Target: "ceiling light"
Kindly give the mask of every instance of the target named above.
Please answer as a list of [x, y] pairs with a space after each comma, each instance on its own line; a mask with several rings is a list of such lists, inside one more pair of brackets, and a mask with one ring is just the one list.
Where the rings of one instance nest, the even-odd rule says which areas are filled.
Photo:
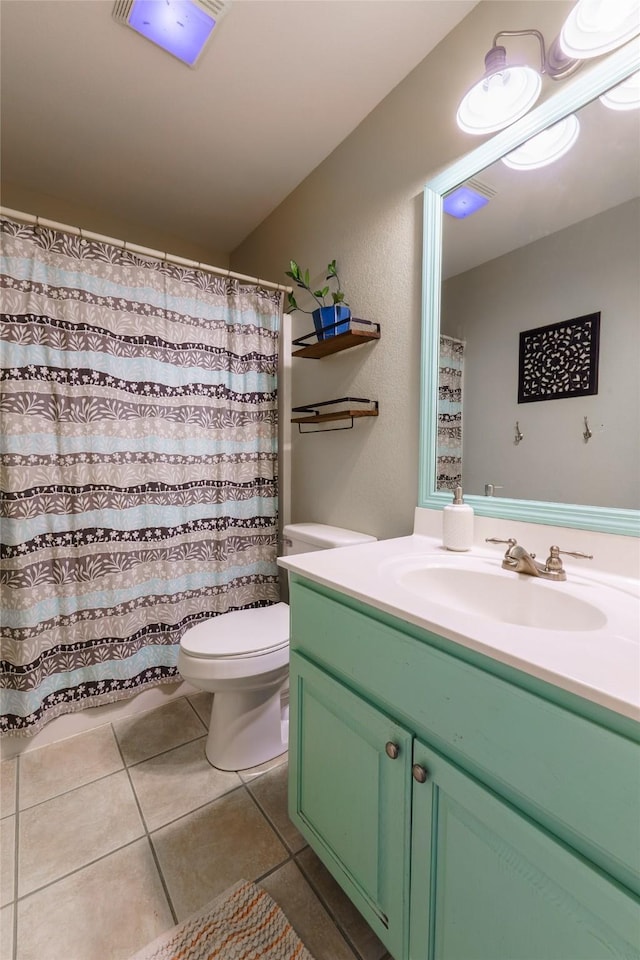
[[530, 139], [513, 151], [501, 159], [506, 166], [516, 170], [532, 170], [551, 164], [568, 152], [576, 141], [579, 133], [579, 121], [574, 114], [564, 118]]
[[584, 59], [599, 56], [620, 46], [640, 33], [640, 6], [637, 0], [580, 0], [570, 13], [561, 31], [559, 40], [562, 50], [569, 56], [579, 59]]
[[117, 21], [123, 23], [190, 66], [194, 67], [213, 30], [230, 5], [230, 0], [116, 0], [112, 15]]
[[621, 111], [636, 109], [640, 107], [640, 71], [637, 71], [622, 82], [608, 91], [599, 98], [602, 104], [611, 109]]
[[483, 207], [489, 202], [489, 198], [476, 191], [467, 185], [462, 185], [447, 195], [443, 201], [443, 206], [444, 212], [456, 218], [460, 219], [465, 218]]

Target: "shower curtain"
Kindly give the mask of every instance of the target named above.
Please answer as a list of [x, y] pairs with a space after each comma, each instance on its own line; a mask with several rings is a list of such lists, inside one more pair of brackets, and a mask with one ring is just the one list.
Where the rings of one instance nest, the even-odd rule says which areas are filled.
[[437, 444], [437, 490], [454, 490], [457, 485], [462, 484], [462, 391], [465, 342], [446, 336], [440, 336], [438, 407]]
[[58, 715], [124, 698], [146, 687], [176, 679], [177, 646], [186, 627], [214, 614], [277, 601], [277, 353], [283, 294], [139, 256], [113, 245], [2, 219], [1, 226], [2, 366], [1, 545], [1, 733], [32, 733]]

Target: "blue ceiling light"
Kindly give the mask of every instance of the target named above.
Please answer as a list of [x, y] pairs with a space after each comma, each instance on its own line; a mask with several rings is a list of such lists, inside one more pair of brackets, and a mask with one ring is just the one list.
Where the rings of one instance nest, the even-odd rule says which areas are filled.
[[457, 188], [445, 197], [443, 203], [443, 208], [446, 213], [456, 218], [461, 219], [467, 217], [483, 207], [489, 202], [489, 198], [483, 195], [465, 184]]
[[195, 65], [214, 28], [230, 5], [230, 0], [116, 0], [112, 15], [119, 22], [124, 23], [189, 66]]

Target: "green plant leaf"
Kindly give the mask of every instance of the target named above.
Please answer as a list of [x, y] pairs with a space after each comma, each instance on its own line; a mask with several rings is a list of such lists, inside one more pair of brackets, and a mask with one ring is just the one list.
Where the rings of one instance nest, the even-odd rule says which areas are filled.
[[335, 259], [329, 263], [327, 267], [328, 276], [327, 279], [328, 279], [337, 275], [336, 265], [336, 261]]
[[290, 271], [287, 275], [291, 276], [295, 279], [300, 279], [300, 270], [296, 261], [292, 260], [290, 262]]
[[308, 290], [309, 289], [310, 283], [310, 274], [309, 269], [306, 269], [304, 276], [304, 283]]

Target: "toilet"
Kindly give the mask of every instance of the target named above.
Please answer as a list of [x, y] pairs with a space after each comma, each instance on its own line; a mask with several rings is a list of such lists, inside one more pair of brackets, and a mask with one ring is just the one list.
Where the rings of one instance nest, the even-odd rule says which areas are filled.
[[[276, 757], [287, 749], [288, 729], [289, 606], [281, 602], [264, 607], [234, 611], [209, 618], [187, 629], [180, 643], [177, 667], [182, 678], [197, 688], [214, 694], [206, 750], [207, 759], [216, 768], [235, 771], [258, 765]], [[373, 541], [375, 537], [345, 529], [317, 523], [301, 523], [285, 525], [283, 532], [284, 555], [289, 555], [347, 546]]]

